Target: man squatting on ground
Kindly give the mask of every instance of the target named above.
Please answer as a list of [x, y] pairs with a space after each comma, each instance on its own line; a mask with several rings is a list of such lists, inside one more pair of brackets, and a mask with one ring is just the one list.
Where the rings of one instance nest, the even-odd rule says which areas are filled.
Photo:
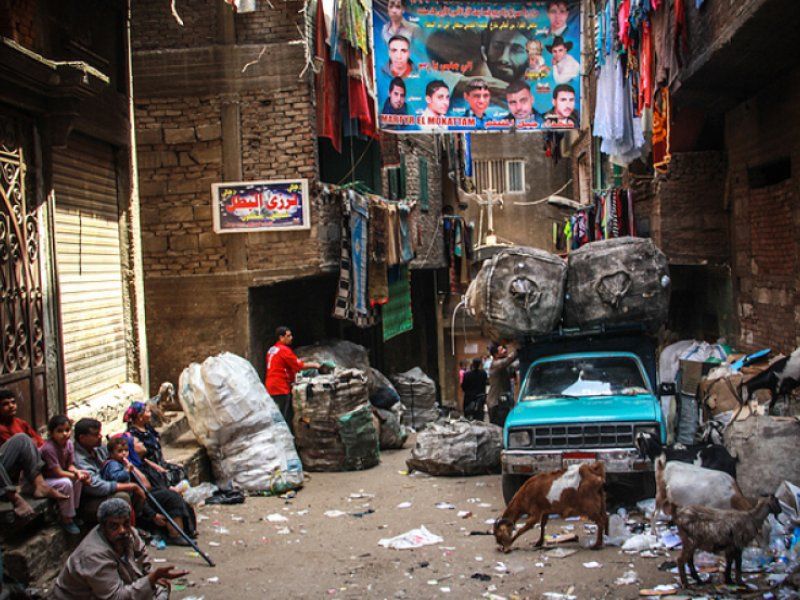
[[37, 432], [25, 421], [16, 417], [17, 409], [17, 400], [14, 392], [7, 389], [0, 389], [0, 493], [12, 504], [17, 518], [27, 518], [33, 514], [33, 509], [20, 494], [16, 484], [23, 475], [25, 482], [24, 490], [37, 498], [50, 498], [63, 501], [69, 498], [46, 483], [42, 474], [44, 464], [38, 449], [45, 442]]
[[131, 508], [128, 502], [119, 498], [111, 498], [102, 502], [97, 511], [98, 525], [94, 527], [72, 553], [57, 578], [51, 598], [58, 600], [113, 598], [117, 600], [166, 600], [170, 593], [170, 580], [185, 576], [189, 571], [174, 571], [174, 566], [167, 565], [152, 569], [146, 546], [131, 524]]

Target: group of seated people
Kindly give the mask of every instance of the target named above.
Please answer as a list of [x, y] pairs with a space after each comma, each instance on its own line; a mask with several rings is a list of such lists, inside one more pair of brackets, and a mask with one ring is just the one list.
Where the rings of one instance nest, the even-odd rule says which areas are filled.
[[132, 508], [131, 516], [135, 526], [160, 536], [169, 544], [189, 545], [160, 511], [164, 512], [191, 538], [196, 537], [196, 521], [193, 509], [183, 498], [177, 486], [184, 476], [182, 469], [165, 461], [158, 434], [151, 424], [151, 410], [142, 402], [133, 402], [124, 415], [127, 431], [112, 437], [104, 445], [100, 421], [84, 417], [73, 425], [65, 415], [54, 416], [48, 423], [48, 439], [44, 440], [30, 424], [17, 417], [17, 397], [10, 389], [0, 389], [0, 497], [4, 496], [13, 506], [17, 519], [28, 519], [34, 511], [19, 491], [18, 484], [22, 482], [22, 492], [37, 498], [52, 498], [57, 502], [63, 527], [68, 533], [78, 535], [82, 524], [90, 525], [96, 521], [98, 508], [103, 501], [113, 497], [121, 499]]

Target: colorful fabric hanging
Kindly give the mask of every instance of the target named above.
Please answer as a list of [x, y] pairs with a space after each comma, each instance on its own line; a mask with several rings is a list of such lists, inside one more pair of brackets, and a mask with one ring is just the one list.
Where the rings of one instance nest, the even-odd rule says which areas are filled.
[[410, 279], [409, 269], [407, 265], [398, 265], [390, 268], [388, 273], [389, 287], [389, 301], [382, 306], [383, 340], [386, 341], [403, 333], [413, 329], [413, 320]]

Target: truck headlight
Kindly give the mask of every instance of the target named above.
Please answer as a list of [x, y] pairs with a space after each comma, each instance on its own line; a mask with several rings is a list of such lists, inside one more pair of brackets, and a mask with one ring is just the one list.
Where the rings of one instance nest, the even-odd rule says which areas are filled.
[[508, 433], [508, 444], [509, 448], [526, 448], [530, 446], [531, 440], [530, 432], [526, 430], [515, 430]]

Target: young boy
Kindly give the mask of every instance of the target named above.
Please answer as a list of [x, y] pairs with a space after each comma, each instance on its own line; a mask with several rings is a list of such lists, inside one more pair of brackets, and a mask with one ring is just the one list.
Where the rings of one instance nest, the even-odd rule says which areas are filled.
[[129, 453], [128, 442], [126, 437], [120, 435], [109, 440], [107, 444], [108, 458], [103, 465], [101, 472], [101, 477], [108, 481], [115, 481], [119, 483], [127, 483], [132, 481], [132, 473], [135, 468], [128, 459]]
[[70, 437], [72, 428], [69, 419], [63, 415], [56, 415], [47, 423], [48, 437], [39, 450], [45, 465], [43, 472], [46, 483], [68, 497], [58, 501], [63, 527], [69, 534], [76, 535], [81, 533], [74, 520], [79, 505], [83, 483], [89, 480], [89, 474], [76, 468], [74, 464], [74, 446]]

